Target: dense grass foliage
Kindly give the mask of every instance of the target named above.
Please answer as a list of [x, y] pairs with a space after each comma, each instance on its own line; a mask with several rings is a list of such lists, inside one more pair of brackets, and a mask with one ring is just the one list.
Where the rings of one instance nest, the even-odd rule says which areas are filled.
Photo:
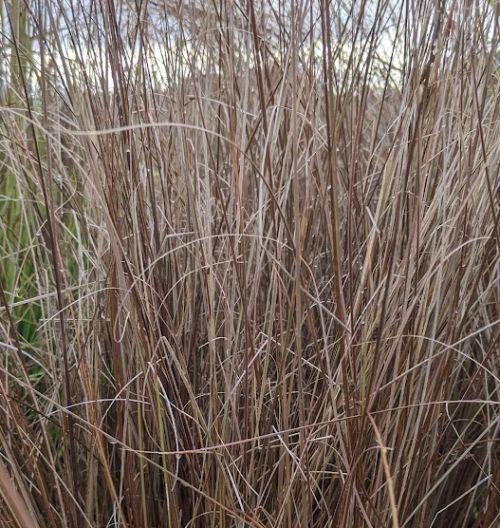
[[499, 3], [495, 1], [282, 0], [1, 0], [0, 65], [0, 526], [26, 528], [130, 527], [493, 528], [500, 522], [499, 191]]

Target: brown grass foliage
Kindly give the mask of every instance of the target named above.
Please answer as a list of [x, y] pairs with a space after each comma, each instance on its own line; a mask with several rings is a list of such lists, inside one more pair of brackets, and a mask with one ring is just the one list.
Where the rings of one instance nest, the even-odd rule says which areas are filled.
[[499, 521], [500, 465], [499, 458], [499, 110], [498, 1], [359, 1], [97, 0], [4, 0], [1, 4], [0, 70], [0, 283], [0, 527], [254, 527], [493, 528]]

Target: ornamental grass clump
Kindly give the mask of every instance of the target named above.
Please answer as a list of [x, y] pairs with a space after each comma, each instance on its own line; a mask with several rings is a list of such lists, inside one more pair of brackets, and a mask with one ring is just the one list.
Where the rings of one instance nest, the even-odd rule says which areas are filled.
[[0, 527], [37, 528], [125, 527], [220, 528], [494, 528], [500, 522], [499, 219], [499, 108], [498, 1], [299, 1], [5, 0], [0, 5]]

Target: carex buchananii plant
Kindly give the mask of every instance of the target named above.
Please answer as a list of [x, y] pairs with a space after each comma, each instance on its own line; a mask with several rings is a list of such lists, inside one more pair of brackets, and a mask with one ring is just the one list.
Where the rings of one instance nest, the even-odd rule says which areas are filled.
[[494, 528], [500, 521], [499, 161], [499, 3], [494, 0], [457, 1], [333, 0], [0, 0], [0, 526], [24, 528], [128, 527], [253, 528]]

